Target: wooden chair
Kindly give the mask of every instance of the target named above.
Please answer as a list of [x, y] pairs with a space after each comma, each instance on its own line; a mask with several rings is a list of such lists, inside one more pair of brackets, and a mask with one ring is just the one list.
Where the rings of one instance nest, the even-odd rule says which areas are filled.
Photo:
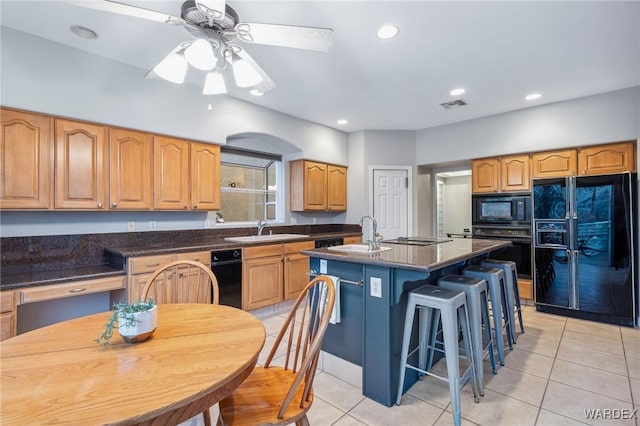
[[204, 264], [189, 260], [180, 260], [165, 264], [152, 273], [141, 292], [141, 300], [152, 299], [158, 304], [167, 303], [219, 303], [219, 291], [217, 279], [211, 270]]
[[[164, 303], [206, 303], [219, 304], [219, 288], [217, 280], [212, 271], [204, 264], [189, 260], [172, 261], [160, 267], [152, 273], [141, 292], [141, 300], [153, 299], [157, 304]], [[211, 426], [211, 417], [208, 409], [202, 412], [205, 426]]]
[[[319, 276], [310, 282], [302, 291], [280, 331], [263, 367], [256, 367], [245, 381], [229, 396], [219, 403], [220, 413], [217, 426], [262, 425], [283, 425], [295, 422], [299, 426], [310, 425], [306, 415], [312, 404], [314, 396], [312, 386], [322, 343], [334, 304], [335, 294], [334, 286], [327, 276]], [[276, 353], [282, 353], [282, 345], [286, 350], [282, 366], [271, 365]], [[275, 360], [280, 363], [281, 358]]]

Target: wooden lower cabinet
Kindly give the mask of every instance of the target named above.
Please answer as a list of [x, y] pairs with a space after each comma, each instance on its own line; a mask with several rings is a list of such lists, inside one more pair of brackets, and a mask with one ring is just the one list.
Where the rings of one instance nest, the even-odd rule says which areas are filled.
[[[139, 300], [143, 289], [146, 283], [151, 276], [153, 272], [161, 266], [175, 260], [191, 260], [196, 261], [208, 266], [210, 265], [210, 251], [200, 251], [198, 252], [193, 252], [174, 254], [168, 254], [134, 257], [132, 257], [127, 260], [128, 301], [133, 302]], [[172, 303], [172, 298], [166, 284], [162, 282], [163, 278], [158, 278], [156, 285], [152, 288], [149, 297], [159, 304], [166, 303]], [[180, 274], [180, 270], [178, 270], [178, 276], [174, 278], [185, 281], [180, 286], [188, 288], [188, 277]]]
[[520, 299], [533, 300], [533, 280], [529, 279], [518, 278], [518, 288]]
[[5, 291], [0, 293], [0, 341], [5, 340], [16, 335], [16, 328], [15, 299], [13, 291]]
[[309, 257], [300, 253], [301, 251], [314, 249], [315, 245], [314, 241], [304, 241], [306, 242], [289, 243], [284, 245], [284, 300], [295, 299], [310, 281], [309, 275], [310, 265]]
[[344, 237], [343, 239], [343, 243], [344, 245], [351, 244], [361, 244], [362, 242], [362, 236], [353, 236], [351, 237]]

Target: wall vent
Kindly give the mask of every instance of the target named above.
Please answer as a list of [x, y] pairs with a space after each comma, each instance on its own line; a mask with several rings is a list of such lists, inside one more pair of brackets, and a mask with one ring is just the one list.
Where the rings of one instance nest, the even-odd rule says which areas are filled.
[[452, 109], [461, 107], [467, 105], [467, 104], [464, 100], [460, 99], [459, 100], [449, 101], [451, 102], [442, 103], [441, 106], [446, 109]]

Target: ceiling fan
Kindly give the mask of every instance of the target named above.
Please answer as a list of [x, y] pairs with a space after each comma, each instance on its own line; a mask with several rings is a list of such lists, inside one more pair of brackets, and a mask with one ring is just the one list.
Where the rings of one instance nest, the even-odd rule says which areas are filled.
[[275, 88], [276, 84], [267, 74], [236, 41], [258, 44], [296, 48], [325, 52], [331, 46], [333, 30], [324, 28], [241, 22], [235, 10], [226, 4], [226, 0], [187, 0], [182, 4], [180, 17], [175, 16], [110, 0], [88, 1], [69, 0], [79, 6], [131, 16], [167, 24], [182, 26], [196, 38], [181, 43], [177, 46], [144, 77], [151, 78], [159, 78], [179, 84], [183, 83], [189, 65], [206, 73], [203, 94], [208, 95], [227, 93], [224, 75], [225, 70], [231, 68], [235, 83], [239, 88], [252, 88], [252, 93], [260, 95]]

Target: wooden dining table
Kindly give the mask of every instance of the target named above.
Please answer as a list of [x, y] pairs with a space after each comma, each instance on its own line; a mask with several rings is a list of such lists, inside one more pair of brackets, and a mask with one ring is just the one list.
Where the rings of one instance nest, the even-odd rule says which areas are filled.
[[231, 393], [252, 372], [265, 341], [265, 330], [261, 322], [251, 314], [229, 306], [201, 304], [160, 304], [158, 308], [158, 327], [149, 340], [134, 344], [125, 343], [116, 331], [109, 346], [98, 345], [94, 340], [102, 331], [111, 313], [105, 312], [65, 321], [28, 332], [0, 343], [0, 422], [3, 426], [46, 424], [152, 424], [165, 425], [179, 423], [202, 412]]

